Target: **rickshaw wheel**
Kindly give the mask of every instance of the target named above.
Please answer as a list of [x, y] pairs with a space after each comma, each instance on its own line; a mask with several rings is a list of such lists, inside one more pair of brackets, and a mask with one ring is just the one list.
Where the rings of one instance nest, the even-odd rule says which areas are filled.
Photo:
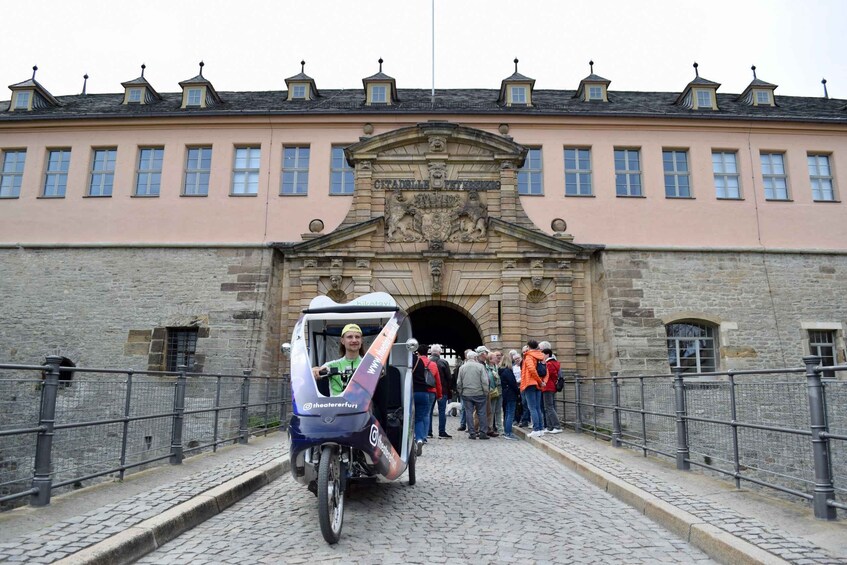
[[323, 446], [318, 471], [318, 512], [321, 531], [324, 538], [330, 545], [339, 542], [343, 521], [344, 501], [344, 494], [341, 488], [341, 469], [339, 453], [334, 446]]
[[408, 469], [408, 485], [411, 486], [415, 485], [416, 481], [416, 471], [415, 467], [416, 463], [416, 454], [413, 448], [410, 453], [410, 456], [407, 467]]

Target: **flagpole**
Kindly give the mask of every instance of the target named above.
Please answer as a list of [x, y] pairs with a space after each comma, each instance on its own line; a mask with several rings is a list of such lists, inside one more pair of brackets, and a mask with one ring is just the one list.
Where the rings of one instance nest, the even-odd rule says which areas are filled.
[[431, 102], [433, 109], [435, 104], [435, 0], [432, 0], [432, 10], [431, 8], [432, 16], [432, 91], [431, 95], [432, 97]]

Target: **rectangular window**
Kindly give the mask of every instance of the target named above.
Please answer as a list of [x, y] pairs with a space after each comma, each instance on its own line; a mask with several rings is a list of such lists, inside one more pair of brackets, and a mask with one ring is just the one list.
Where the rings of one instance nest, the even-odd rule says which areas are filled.
[[232, 195], [256, 195], [258, 192], [258, 184], [260, 164], [260, 155], [261, 151], [259, 147], [236, 147], [235, 152], [232, 185]]
[[770, 104], [770, 95], [767, 91], [758, 90], [756, 93], [756, 98], [757, 104]]
[[201, 106], [201, 101], [202, 89], [198, 88], [188, 88], [187, 95], [186, 106]]
[[107, 149], [95, 149], [93, 155], [88, 196], [100, 196], [107, 197], [112, 195], [117, 148], [109, 148]]
[[281, 195], [307, 195], [308, 189], [310, 148], [307, 146], [300, 147], [296, 146], [284, 146], [283, 151], [282, 184]]
[[788, 186], [784, 163], [784, 155], [781, 153], [760, 153], [765, 198], [769, 200], [788, 200]]
[[204, 196], [208, 195], [212, 153], [212, 147], [192, 147], [187, 150], [184, 187], [183, 195], [200, 196]]
[[354, 172], [347, 162], [344, 153], [344, 148], [340, 146], [333, 146], [331, 156], [331, 175], [330, 194], [339, 195], [353, 194], [354, 188]]
[[385, 86], [380, 86], [374, 85], [371, 90], [372, 94], [372, 99], [370, 100], [374, 103], [384, 103], [387, 101], [386, 88]]
[[292, 88], [292, 98], [300, 99], [304, 99], [306, 96], [306, 85], [294, 85]]
[[689, 320], [666, 325], [669, 364], [672, 368], [681, 367], [685, 373], [716, 372], [718, 356], [716, 334], [715, 328], [707, 324], [694, 320]]
[[820, 154], [808, 154], [807, 159], [808, 167], [813, 198], [816, 201], [835, 201], [835, 196], [833, 186], [833, 180], [830, 167], [829, 156]]
[[565, 196], [588, 196], [592, 195], [592, 179], [590, 153], [590, 149], [584, 148], [564, 148], [564, 155], [565, 189]]
[[740, 199], [740, 189], [739, 176], [737, 164], [736, 152], [724, 151], [712, 151], [713, 172], [717, 199]]
[[9, 150], [3, 151], [3, 156], [2, 169], [0, 169], [0, 198], [18, 198], [20, 194], [23, 174], [25, 165], [26, 153], [25, 149], [19, 150]]
[[43, 192], [43, 197], [57, 197], [61, 198], [65, 197], [70, 159], [72, 154], [70, 149], [54, 149], [48, 151], [47, 167]]
[[542, 148], [530, 148], [523, 166], [518, 171], [518, 191], [519, 195], [543, 195]]
[[29, 109], [30, 96], [31, 96], [30, 92], [18, 91], [15, 96], [15, 102], [14, 109]]
[[188, 371], [193, 370], [195, 358], [198, 333], [198, 328], [167, 328], [166, 371], [178, 371], [179, 367], [184, 365]]
[[640, 150], [636, 149], [614, 149], [616, 181], [616, 192], [617, 196], [642, 196], [640, 160]]
[[517, 104], [526, 104], [526, 88], [522, 86], [511, 86], [511, 102]]
[[809, 330], [809, 340], [810, 354], [822, 357], [822, 366], [833, 366], [836, 364], [835, 359], [835, 331], [831, 330]]
[[128, 95], [128, 102], [137, 103], [141, 102], [142, 89], [138, 88], [130, 88]]
[[691, 198], [689, 170], [687, 160], [687, 151], [675, 150], [663, 150], [663, 162], [665, 189], [667, 198]]
[[706, 90], [696, 90], [697, 100], [697, 104], [698, 108], [712, 108], [712, 101], [711, 92]]
[[603, 98], [602, 91], [602, 87], [598, 86], [589, 86], [589, 100], [602, 100]]
[[135, 191], [135, 196], [158, 196], [160, 192], [164, 147], [141, 147], [139, 151], [138, 167]]

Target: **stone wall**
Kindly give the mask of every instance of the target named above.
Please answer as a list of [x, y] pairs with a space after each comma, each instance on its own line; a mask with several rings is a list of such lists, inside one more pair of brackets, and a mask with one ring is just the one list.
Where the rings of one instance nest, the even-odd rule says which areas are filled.
[[[595, 333], [599, 349], [595, 354], [599, 362], [606, 361], [605, 371], [619, 370], [626, 374], [655, 374], [669, 372], [666, 341], [665, 324], [672, 321], [692, 318], [705, 320], [720, 327], [719, 370], [800, 366], [802, 356], [808, 354], [807, 333], [802, 324], [819, 323], [847, 325], [847, 304], [842, 300], [847, 292], [847, 256], [831, 254], [625, 251], [603, 251], [600, 265], [595, 265]], [[839, 361], [844, 362], [843, 331], [838, 331]]]

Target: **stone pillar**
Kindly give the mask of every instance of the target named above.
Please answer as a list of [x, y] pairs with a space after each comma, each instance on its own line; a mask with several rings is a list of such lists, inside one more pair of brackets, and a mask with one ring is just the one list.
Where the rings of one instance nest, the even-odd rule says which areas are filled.
[[557, 270], [554, 276], [555, 286], [555, 320], [551, 337], [555, 337], [556, 352], [562, 368], [571, 371], [577, 370], [576, 354], [577, 344], [575, 303], [573, 293], [573, 275], [569, 261], [559, 261]]
[[525, 338], [523, 327], [521, 309], [521, 299], [519, 287], [520, 275], [516, 268], [516, 260], [506, 260], [502, 262], [501, 275], [501, 305], [502, 325], [500, 338], [503, 348], [509, 349], [514, 348], [519, 349]]

